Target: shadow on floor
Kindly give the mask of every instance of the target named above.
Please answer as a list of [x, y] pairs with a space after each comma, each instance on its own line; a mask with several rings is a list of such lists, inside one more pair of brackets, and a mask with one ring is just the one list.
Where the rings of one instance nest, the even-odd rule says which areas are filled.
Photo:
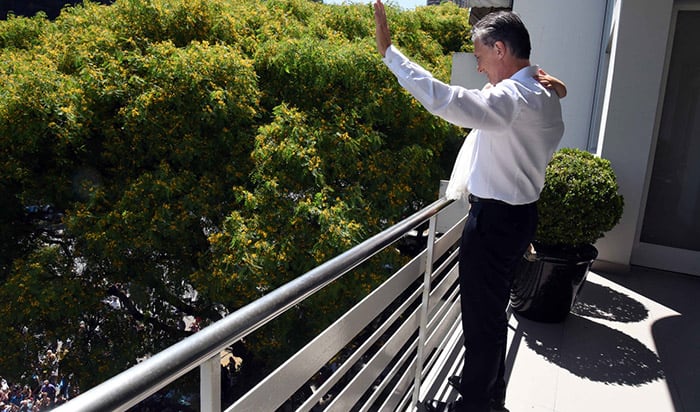
[[[564, 322], [555, 324], [533, 322], [515, 313], [514, 337], [508, 350], [506, 361], [506, 380], [509, 380], [519, 350], [526, 348], [540, 355], [542, 359], [567, 371], [582, 379], [606, 385], [617, 385], [644, 389], [645, 385], [662, 379], [667, 384], [674, 412], [700, 412], [700, 372], [697, 367], [700, 363], [700, 307], [700, 277], [681, 275], [640, 268], [621, 270], [607, 270], [594, 266], [595, 273], [611, 282], [604, 285], [587, 281], [572, 312]], [[633, 329], [636, 322], [643, 328], [650, 328], [654, 348], [623, 331]], [[439, 390], [434, 388], [427, 398], [439, 397], [444, 400], [453, 400], [457, 393], [443, 386]], [[649, 318], [658, 310], [657, 305], [665, 306], [672, 315], [653, 321]], [[452, 353], [448, 365], [461, 361], [456, 353]], [[443, 385], [449, 373], [445, 372], [437, 381], [437, 386]], [[645, 307], [652, 300], [655, 306]], [[621, 330], [614, 329], [617, 322]]]
[[[637, 339], [615, 329], [589, 319], [590, 318], [627, 323], [641, 322], [649, 317], [649, 310], [640, 302], [622, 292], [603, 285], [587, 282], [583, 288], [575, 306], [564, 322], [555, 324], [534, 322], [516, 314], [518, 322], [518, 334], [530, 349], [552, 363], [583, 379], [609, 384], [636, 386], [664, 378], [665, 374], [661, 361], [655, 352]], [[569, 338], [563, 339], [566, 334]]]
[[[641, 342], [626, 334], [609, 327], [571, 313], [564, 323], [558, 324], [537, 323], [518, 316], [518, 328], [522, 334], [525, 344], [533, 351], [557, 366], [583, 379], [609, 384], [637, 386], [663, 378], [664, 374], [659, 357]], [[562, 341], [560, 328], [566, 328], [569, 336], [580, 337]]]
[[651, 327], [658, 355], [676, 411], [700, 411], [700, 375], [697, 365], [700, 365], [700, 299], [700, 277], [660, 271], [645, 268], [633, 267], [628, 270], [619, 270], [593, 267], [596, 272], [607, 279], [673, 310], [679, 314], [658, 320]]
[[581, 295], [572, 309], [572, 313], [580, 316], [584, 316], [618, 322], [629, 323], [641, 322], [649, 317], [649, 311], [642, 303], [623, 293], [606, 286], [588, 282], [584, 286]]

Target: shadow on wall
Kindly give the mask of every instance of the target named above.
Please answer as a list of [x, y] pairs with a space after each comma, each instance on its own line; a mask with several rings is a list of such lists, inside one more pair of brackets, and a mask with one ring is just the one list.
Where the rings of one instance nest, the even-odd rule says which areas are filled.
[[700, 411], [700, 391], [696, 390], [700, 387], [700, 371], [697, 366], [700, 362], [700, 330], [698, 326], [699, 319], [682, 315], [665, 318], [654, 323], [652, 330], [660, 358], [667, 376], [667, 383], [676, 411]]

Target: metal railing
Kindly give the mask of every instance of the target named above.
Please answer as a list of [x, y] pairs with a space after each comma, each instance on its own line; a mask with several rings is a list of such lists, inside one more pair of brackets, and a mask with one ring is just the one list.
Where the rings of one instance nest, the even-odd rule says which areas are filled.
[[[78, 396], [55, 410], [59, 412], [127, 410], [195, 368], [200, 368], [200, 411], [221, 411], [220, 352], [264, 325], [394, 243], [429, 220], [427, 247], [360, 302], [233, 404], [225, 411], [275, 410], [286, 402], [323, 368], [330, 364], [351, 342], [355, 349], [346, 355], [341, 364], [333, 364], [333, 373], [314, 388], [306, 399], [293, 407], [299, 410], [310, 410], [320, 404], [328, 410], [395, 410], [412, 408], [421, 396], [421, 383], [433, 365], [459, 315], [456, 281], [457, 246], [464, 222], [463, 213], [458, 210], [456, 224], [454, 208], [460, 204], [442, 198], [415, 214], [185, 339]], [[364, 333], [359, 344], [356, 339], [360, 332]]]

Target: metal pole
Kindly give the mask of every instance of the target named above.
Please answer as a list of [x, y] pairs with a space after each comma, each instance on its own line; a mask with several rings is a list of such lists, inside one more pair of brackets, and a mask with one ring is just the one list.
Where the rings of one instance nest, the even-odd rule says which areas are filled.
[[200, 412], [221, 412], [221, 356], [218, 354], [200, 365]]
[[437, 216], [436, 214], [429, 219], [429, 229], [426, 256], [426, 268], [424, 273], [422, 301], [420, 311], [419, 335], [417, 351], [416, 369], [415, 374], [412, 405], [417, 406], [420, 400], [420, 388], [422, 381], [424, 348], [427, 337], [427, 324], [429, 303], [431, 287], [431, 280], [433, 269], [433, 257], [436, 234]]

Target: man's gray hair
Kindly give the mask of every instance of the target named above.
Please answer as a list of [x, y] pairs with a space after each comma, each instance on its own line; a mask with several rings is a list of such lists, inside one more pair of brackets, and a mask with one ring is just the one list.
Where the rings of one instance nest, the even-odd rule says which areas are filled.
[[529, 59], [531, 50], [531, 46], [529, 34], [524, 24], [518, 15], [511, 11], [501, 11], [488, 14], [476, 23], [472, 30], [472, 41], [478, 41], [487, 46], [492, 47], [497, 41], [502, 41], [516, 58]]

